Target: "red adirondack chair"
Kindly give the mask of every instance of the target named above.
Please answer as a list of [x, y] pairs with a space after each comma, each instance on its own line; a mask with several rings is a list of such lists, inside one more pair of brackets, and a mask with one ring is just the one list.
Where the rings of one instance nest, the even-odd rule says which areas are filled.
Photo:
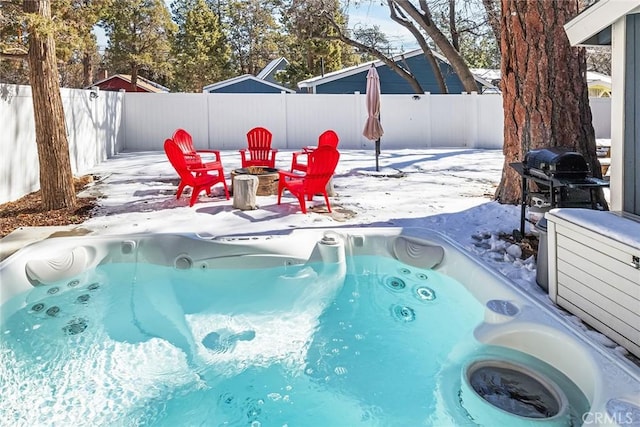
[[[185, 187], [189, 186], [193, 188], [189, 206], [193, 206], [198, 198], [199, 193], [205, 190], [208, 195], [211, 195], [211, 187], [218, 183], [223, 183], [226, 199], [229, 199], [229, 194], [222, 167], [215, 170], [204, 168], [197, 168], [188, 164], [187, 157], [179, 146], [171, 139], [167, 139], [164, 144], [164, 150], [170, 162], [180, 177], [180, 181], [177, 192], [176, 198], [179, 199]], [[212, 171], [217, 173], [214, 175], [210, 174]]]
[[278, 149], [271, 149], [272, 133], [264, 127], [257, 127], [250, 130], [247, 134], [247, 138], [248, 148], [239, 150], [241, 155], [241, 167], [244, 168], [252, 166], [262, 166], [264, 167], [275, 168], [275, 159]]
[[[174, 134], [172, 139], [184, 154], [188, 167], [194, 169], [205, 169], [208, 171], [222, 171], [222, 166], [220, 152], [219, 150], [196, 150], [193, 144], [192, 136], [185, 129], [177, 129]], [[213, 154], [215, 158], [215, 161], [205, 162], [203, 160], [199, 153], [209, 154]]]
[[[302, 172], [306, 172], [307, 168], [307, 160], [308, 154], [318, 147], [307, 146], [309, 147], [304, 147], [302, 151], [296, 152], [293, 153], [291, 169], [291, 173], [297, 170]], [[339, 138], [335, 131], [331, 130], [327, 130], [319, 136], [318, 146], [328, 145], [337, 148]], [[303, 162], [299, 161], [302, 159], [306, 160]]]
[[279, 171], [278, 205], [281, 203], [281, 197], [285, 189], [292, 193], [299, 201], [302, 212], [306, 214], [306, 205], [305, 198], [310, 202], [315, 194], [323, 194], [328, 211], [331, 212], [331, 209], [326, 188], [328, 183], [332, 176], [338, 163], [340, 154], [336, 148], [329, 145], [323, 145], [308, 153], [308, 161], [307, 170], [304, 175], [283, 171]]

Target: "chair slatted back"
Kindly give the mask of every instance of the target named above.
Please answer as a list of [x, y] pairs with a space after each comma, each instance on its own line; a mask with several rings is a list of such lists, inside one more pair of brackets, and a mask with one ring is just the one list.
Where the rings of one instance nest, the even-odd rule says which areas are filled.
[[202, 164], [202, 160], [201, 156], [197, 154], [194, 146], [192, 137], [186, 130], [182, 129], [177, 129], [174, 133], [173, 137], [173, 141], [182, 152], [185, 156], [185, 160], [188, 166], [193, 167], [200, 167]]
[[250, 159], [254, 161], [260, 160], [261, 161], [267, 161], [270, 159], [271, 151], [272, 133], [264, 127], [257, 127], [250, 130], [247, 134], [247, 140]]

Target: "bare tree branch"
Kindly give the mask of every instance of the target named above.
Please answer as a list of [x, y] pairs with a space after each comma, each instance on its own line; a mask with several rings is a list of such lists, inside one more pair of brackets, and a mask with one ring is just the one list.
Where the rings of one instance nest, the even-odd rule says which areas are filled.
[[448, 60], [451, 66], [458, 76], [463, 86], [465, 91], [470, 92], [478, 91], [478, 88], [475, 79], [468, 66], [460, 54], [437, 26], [433, 22], [429, 6], [425, 0], [420, 0], [419, 3], [422, 11], [418, 10], [409, 0], [388, 0], [393, 2], [400, 8], [406, 12], [415, 22], [419, 24], [422, 28], [433, 41], [438, 48]]
[[424, 91], [414, 75], [409, 71], [401, 67], [391, 58], [390, 58], [374, 47], [367, 46], [357, 41], [352, 39], [343, 33], [342, 28], [333, 20], [331, 16], [325, 13], [323, 16], [329, 24], [333, 26], [337, 34], [336, 36], [327, 36], [327, 38], [339, 40], [351, 46], [356, 48], [362, 52], [365, 52], [377, 58], [402, 77], [407, 80], [410, 85], [415, 92], [422, 94]]
[[455, 0], [449, 0], [449, 14], [448, 18], [450, 29], [453, 47], [458, 51], [460, 51], [460, 44], [459, 40], [460, 38], [460, 34], [457, 27], [456, 21], [455, 4]]
[[28, 55], [28, 50], [21, 48], [6, 48], [4, 52], [0, 52], [0, 58], [12, 60], [26, 60]]
[[434, 75], [440, 89], [441, 93], [445, 94], [448, 93], [448, 89], [437, 60], [433, 54], [432, 50], [427, 43], [425, 38], [419, 30], [406, 16], [403, 11], [396, 6], [393, 1], [386, 1], [390, 11], [391, 19], [396, 22], [405, 27], [414, 37], [423, 51], [426, 59], [430, 64], [434, 73]]

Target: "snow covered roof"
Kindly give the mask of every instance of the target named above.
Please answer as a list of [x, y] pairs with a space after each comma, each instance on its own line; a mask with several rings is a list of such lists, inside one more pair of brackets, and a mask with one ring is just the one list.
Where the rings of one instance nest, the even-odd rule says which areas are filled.
[[283, 91], [289, 93], [295, 93], [295, 91], [285, 87], [259, 78], [250, 74], [245, 74], [240, 76], [239, 76], [215, 83], [204, 87], [203, 89], [203, 93], [207, 93], [232, 85], [240, 83], [246, 81], [253, 81], [257, 83], [275, 88], [282, 92]]

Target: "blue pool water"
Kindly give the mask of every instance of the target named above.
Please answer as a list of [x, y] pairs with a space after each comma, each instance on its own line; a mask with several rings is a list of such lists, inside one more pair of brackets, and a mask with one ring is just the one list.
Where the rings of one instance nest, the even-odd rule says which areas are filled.
[[347, 276], [336, 286], [334, 274], [321, 264], [257, 270], [180, 270], [152, 265], [107, 264], [68, 282], [34, 288], [26, 298], [26, 306], [3, 319], [0, 332], [0, 418], [14, 425], [124, 425], [291, 426], [365, 426], [476, 425], [460, 403], [460, 367], [475, 356], [491, 356], [526, 363], [553, 379], [572, 398], [573, 416], [577, 421], [587, 407], [586, 399], [570, 381], [553, 368], [525, 354], [504, 348], [485, 346], [473, 339], [473, 330], [483, 320], [484, 308], [461, 284], [437, 272], [410, 267], [390, 258], [365, 256], [347, 258]]

